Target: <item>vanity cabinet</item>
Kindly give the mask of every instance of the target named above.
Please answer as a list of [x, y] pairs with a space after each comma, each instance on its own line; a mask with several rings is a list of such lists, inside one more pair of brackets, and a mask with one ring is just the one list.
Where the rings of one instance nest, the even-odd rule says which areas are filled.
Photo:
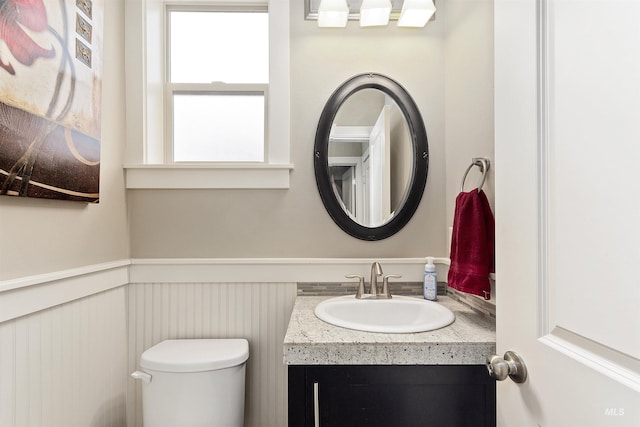
[[418, 427], [496, 427], [495, 402], [496, 398], [495, 381], [489, 377], [483, 365], [288, 365], [288, 406], [290, 427]]
[[496, 427], [496, 385], [487, 372], [485, 365], [486, 356], [496, 354], [494, 318], [477, 312], [448, 296], [440, 296], [438, 303], [450, 309], [455, 314], [455, 321], [447, 327], [420, 333], [390, 334], [372, 333], [342, 328], [323, 322], [313, 313], [316, 306], [330, 296], [299, 296], [295, 302], [283, 344], [284, 361], [288, 369], [288, 411], [290, 427], [470, 427]]

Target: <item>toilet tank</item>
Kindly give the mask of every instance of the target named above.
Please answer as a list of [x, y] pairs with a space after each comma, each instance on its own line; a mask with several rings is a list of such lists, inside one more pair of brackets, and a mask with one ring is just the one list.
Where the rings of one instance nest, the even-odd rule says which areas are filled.
[[248, 341], [244, 339], [180, 339], [164, 341], [148, 349], [141, 355], [140, 364], [143, 372], [135, 372], [132, 376], [143, 380], [143, 427], [242, 427], [244, 422], [245, 366], [249, 354]]

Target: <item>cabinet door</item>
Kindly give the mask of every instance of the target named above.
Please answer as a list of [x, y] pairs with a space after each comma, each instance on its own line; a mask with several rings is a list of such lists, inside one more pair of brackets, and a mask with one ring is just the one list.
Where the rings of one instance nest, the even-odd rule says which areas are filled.
[[[362, 427], [402, 427], [407, 426], [468, 427], [495, 426], [495, 383], [488, 377], [485, 366], [308, 366], [295, 372], [289, 371], [290, 391], [289, 426], [316, 426], [316, 417], [321, 427], [357, 426]], [[298, 385], [291, 388], [291, 380]]]

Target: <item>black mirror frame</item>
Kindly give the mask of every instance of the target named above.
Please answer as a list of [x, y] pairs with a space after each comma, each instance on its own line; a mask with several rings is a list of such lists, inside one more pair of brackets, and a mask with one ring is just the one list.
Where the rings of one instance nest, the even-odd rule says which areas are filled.
[[[429, 159], [428, 143], [425, 126], [417, 105], [406, 90], [397, 82], [386, 76], [374, 73], [366, 73], [354, 76], [339, 86], [329, 98], [321, 114], [316, 132], [314, 148], [314, 168], [317, 187], [326, 210], [337, 225], [348, 234], [361, 240], [374, 241], [385, 239], [395, 234], [403, 228], [412, 217], [419, 205], [426, 185]], [[388, 222], [378, 227], [366, 227], [356, 222], [346, 213], [332, 188], [328, 163], [328, 146], [332, 124], [340, 107], [352, 93], [369, 88], [378, 89], [391, 97], [399, 107], [407, 122], [413, 146], [413, 171], [404, 200], [400, 208]]]

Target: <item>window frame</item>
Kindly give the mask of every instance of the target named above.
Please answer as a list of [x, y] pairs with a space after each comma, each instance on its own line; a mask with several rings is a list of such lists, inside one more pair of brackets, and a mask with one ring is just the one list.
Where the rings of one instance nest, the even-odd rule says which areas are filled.
[[214, 82], [210, 83], [183, 83], [173, 82], [171, 76], [171, 28], [169, 16], [173, 12], [202, 12], [223, 13], [227, 12], [244, 13], [268, 13], [267, 4], [259, 5], [239, 4], [235, 5], [223, 4], [210, 4], [202, 6], [186, 5], [177, 5], [173, 3], [165, 3], [165, 11], [165, 68], [165, 107], [164, 160], [166, 164], [176, 164], [199, 163], [215, 165], [219, 163], [223, 164], [238, 163], [230, 161], [214, 161], [206, 160], [176, 161], [174, 154], [175, 143], [174, 126], [174, 94], [187, 94], [202, 95], [222, 93], [237, 94], [253, 94], [258, 93], [262, 94], [264, 102], [262, 153], [262, 161], [243, 161], [239, 163], [268, 163], [268, 123], [269, 112], [268, 93], [269, 83], [253, 83], [249, 82], [235, 83]]
[[[125, 4], [126, 68], [127, 91], [126, 96], [127, 116], [142, 118], [127, 121], [127, 142], [125, 170], [125, 184], [128, 189], [186, 189], [190, 188], [253, 189], [289, 189], [289, 177], [293, 166], [290, 162], [290, 135], [289, 0], [226, 0], [222, 1], [202, 0], [127, 0]], [[167, 89], [168, 62], [166, 58], [167, 28], [167, 8], [175, 10], [200, 10], [229, 8], [237, 11], [264, 8], [269, 12], [269, 82], [265, 92], [265, 162], [172, 162], [173, 156], [166, 139], [171, 135], [167, 127], [167, 112], [172, 100]], [[205, 84], [213, 91], [235, 90], [232, 84]]]

